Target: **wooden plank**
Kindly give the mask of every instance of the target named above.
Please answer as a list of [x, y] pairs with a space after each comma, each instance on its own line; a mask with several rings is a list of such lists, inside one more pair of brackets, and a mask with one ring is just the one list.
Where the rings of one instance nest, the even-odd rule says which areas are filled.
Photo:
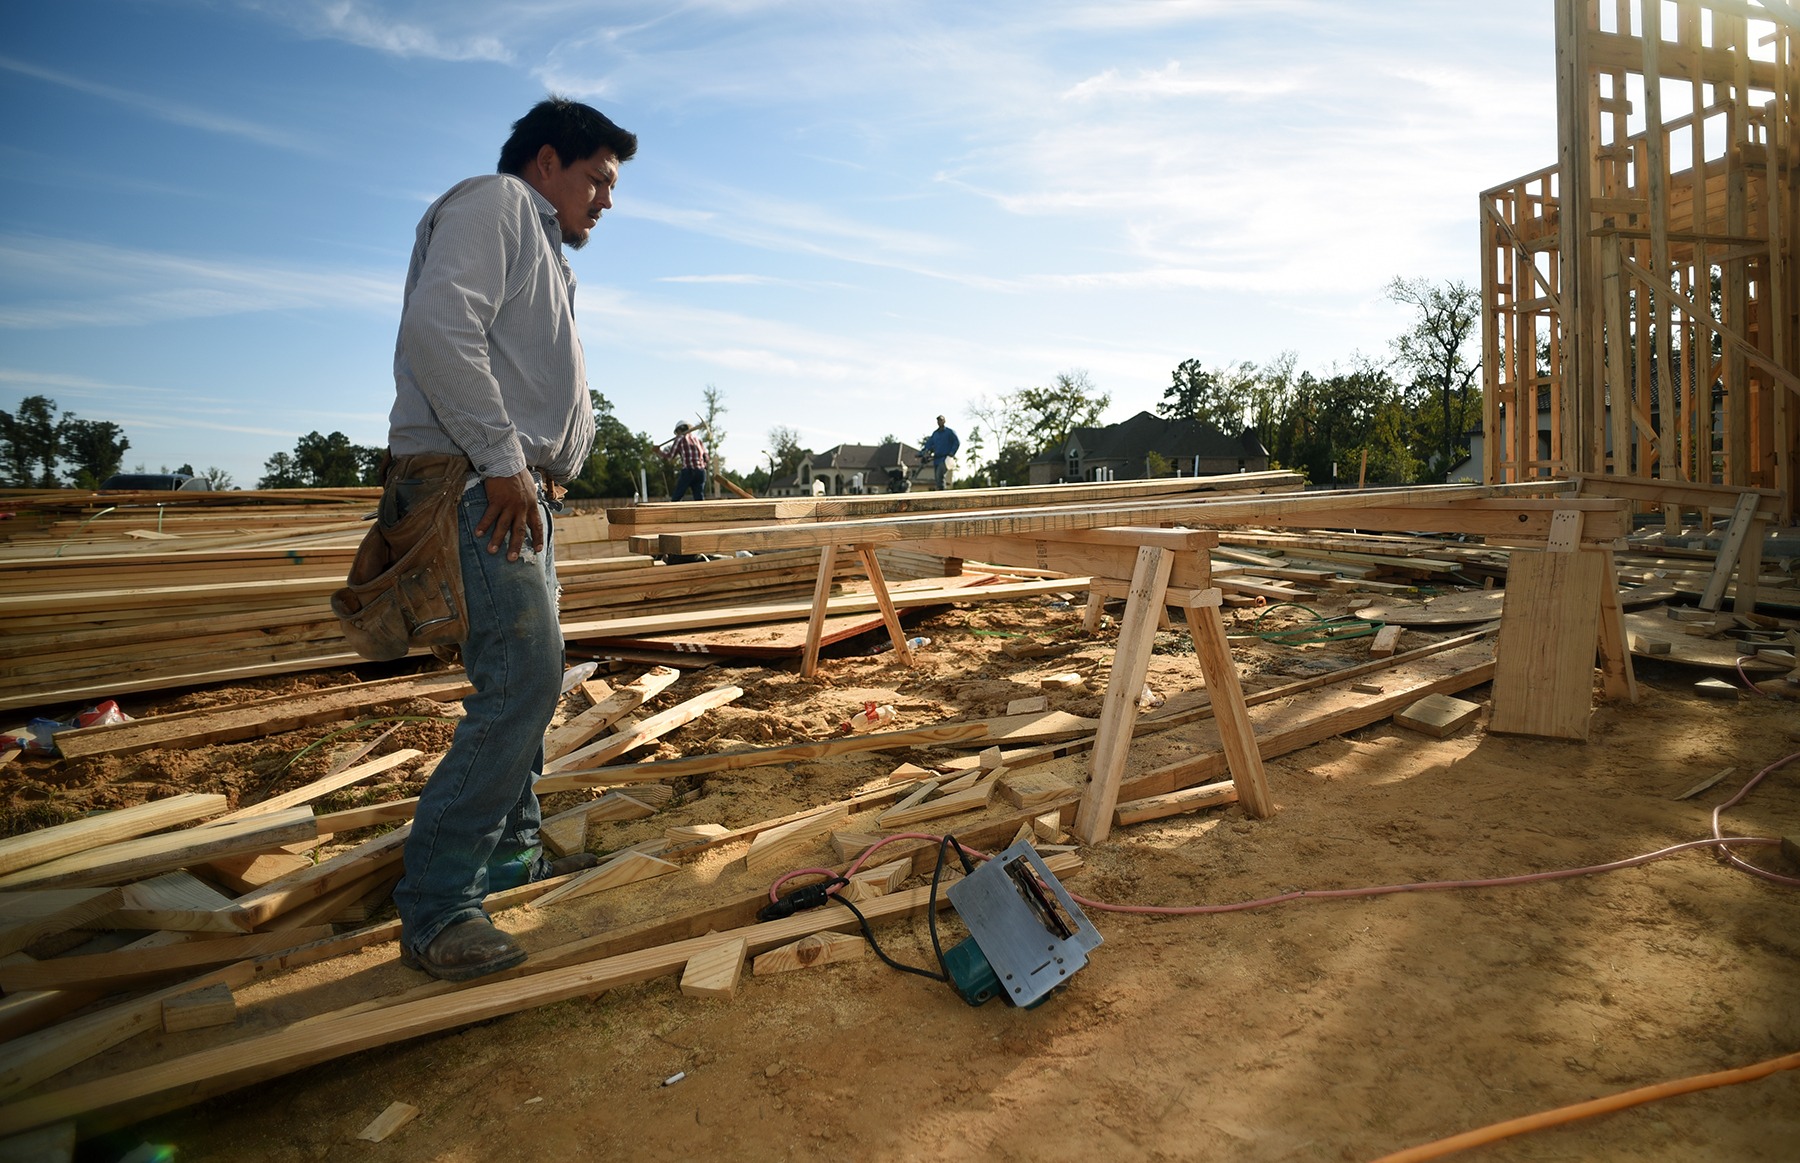
[[990, 776], [974, 786], [933, 800], [929, 799], [909, 806], [890, 809], [877, 818], [878, 825], [888, 831], [902, 830], [925, 821], [982, 809], [992, 804], [998, 789], [999, 778]]
[[895, 653], [903, 664], [910, 667], [916, 665], [913, 653], [890, 596], [874, 545], [869, 544], [855, 545], [856, 553], [862, 562]]
[[1115, 809], [1114, 826], [1123, 826], [1188, 813], [1237, 802], [1239, 797], [1235, 783], [1225, 781], [1119, 803]]
[[812, 815], [764, 831], [753, 839], [745, 858], [745, 868], [752, 873], [765, 872], [785, 866], [796, 854], [823, 841], [837, 824], [841, 823], [849, 814], [843, 805], [834, 805]]
[[1252, 727], [1237, 670], [1229, 650], [1219, 609], [1197, 596], [1185, 609], [1211, 698], [1216, 726], [1238, 793], [1251, 817], [1266, 818], [1274, 814], [1275, 805], [1267, 785], [1261, 751]]
[[1136, 696], [1143, 683], [1172, 565], [1172, 553], [1161, 548], [1146, 546], [1138, 551], [1127, 608], [1122, 622], [1091, 762], [1072, 832], [1087, 844], [1103, 843], [1109, 831], [1137, 711]]
[[544, 758], [546, 762], [556, 761], [585, 744], [601, 731], [605, 730], [656, 696], [680, 678], [680, 672], [671, 667], [654, 667], [566, 723], [547, 732], [544, 743]]
[[599, 765], [646, 744], [697, 719], [710, 710], [734, 701], [744, 693], [741, 687], [726, 685], [707, 691], [673, 707], [644, 719], [628, 730], [573, 751], [553, 762], [546, 762], [544, 775], [577, 769], [587, 765]]
[[565, 883], [538, 898], [535, 904], [540, 907], [668, 874], [679, 870], [679, 866], [640, 851], [625, 850], [591, 869], [576, 874]]
[[[0, 1107], [0, 1136], [76, 1118], [91, 1133], [292, 1071], [362, 1050], [679, 972], [691, 958], [723, 940], [743, 938], [749, 951], [762, 952], [815, 932], [854, 929], [858, 920], [843, 906], [828, 906], [779, 920], [553, 969], [520, 978], [474, 983], [451, 993], [341, 1017], [326, 1015], [313, 1021], [94, 1081], [73, 1085]], [[863, 911], [872, 921], [915, 914], [930, 906], [929, 886], [875, 899]], [[1053, 873], [1064, 877], [1081, 865], [1073, 854], [1060, 854], [1045, 861]], [[939, 908], [949, 905], [940, 893]]]
[[293, 790], [236, 810], [210, 822], [209, 827], [253, 817], [268, 815], [322, 798], [331, 793], [402, 765], [423, 755], [422, 751], [411, 748], [401, 748], [387, 755], [347, 768]]
[[357, 1139], [374, 1142], [383, 1142], [416, 1118], [420, 1112], [419, 1108], [403, 1102], [396, 1101], [391, 1103], [372, 1121], [358, 1133]]
[[821, 645], [821, 636], [829, 604], [837, 551], [837, 542], [829, 541], [821, 545], [821, 559], [813, 599], [808, 612], [807, 627], [799, 674], [809, 678], [816, 673]]
[[1442, 694], [1434, 694], [1394, 713], [1393, 718], [1395, 724], [1441, 739], [1454, 734], [1478, 716], [1481, 709], [1480, 704]]
[[123, 896], [121, 888], [75, 888], [15, 891], [0, 894], [0, 958], [24, 949], [47, 937], [93, 924], [116, 910]]
[[153, 949], [129, 949], [108, 953], [60, 957], [28, 964], [0, 964], [0, 988], [6, 991], [75, 988], [119, 988], [178, 972], [229, 963], [285, 950], [334, 935], [329, 924], [280, 933], [253, 934], [187, 942]]
[[948, 723], [938, 726], [798, 743], [766, 748], [739, 749], [707, 755], [626, 765], [567, 771], [541, 778], [534, 786], [540, 795], [592, 786], [643, 783], [683, 776], [818, 759], [855, 752], [928, 747], [986, 737], [986, 723]]
[[1602, 555], [1588, 552], [1560, 553], [1514, 553], [1496, 653], [1491, 731], [1556, 738], [1586, 739], [1591, 715], [1594, 666], [1603, 586], [1611, 585]]
[[0, 887], [72, 887], [116, 883], [223, 857], [258, 852], [317, 835], [312, 812], [303, 806], [264, 817], [257, 817], [215, 827], [192, 828], [172, 834], [139, 837], [35, 865], [0, 878]]
[[162, 1026], [165, 1032], [172, 1032], [230, 1024], [236, 1021], [237, 1006], [235, 997], [227, 984], [219, 982], [194, 991], [165, 999], [162, 1003]]
[[231, 900], [188, 872], [179, 870], [122, 887], [120, 907], [105, 919], [109, 927], [236, 934], [248, 932], [252, 927], [249, 916]]
[[1381, 627], [1371, 640], [1369, 651], [1370, 657], [1390, 657], [1397, 651], [1400, 638], [1405, 628], [1396, 624], [1389, 624]]
[[757, 956], [753, 965], [753, 975], [762, 976], [865, 958], [868, 950], [867, 941], [861, 937], [827, 931], [812, 934]]
[[[1745, 493], [1740, 496], [1718, 553], [1716, 562], [1699, 603], [1700, 608], [1711, 611], [1719, 610], [1732, 573], [1735, 568], [1754, 520], [1759, 497], [1752, 493]], [[1760, 548], [1756, 559], [1760, 562]]]
[[722, 941], [696, 954], [689, 959], [683, 970], [679, 985], [680, 991], [684, 996], [735, 999], [746, 959], [747, 941], [742, 937]]
[[126, 808], [102, 813], [0, 840], [0, 875], [111, 844], [218, 815], [229, 807], [225, 795], [185, 793]]
[[195, 747], [258, 737], [339, 720], [384, 703], [419, 697], [445, 703], [463, 698], [473, 689], [463, 673], [402, 677], [310, 691], [297, 695], [273, 697], [219, 708], [204, 709], [58, 733], [58, 751], [66, 758], [130, 754], [156, 747]]
[[237, 906], [250, 914], [253, 926], [259, 927], [283, 914], [362, 879], [401, 860], [411, 824], [406, 824], [290, 877], [264, 886], [236, 899]]

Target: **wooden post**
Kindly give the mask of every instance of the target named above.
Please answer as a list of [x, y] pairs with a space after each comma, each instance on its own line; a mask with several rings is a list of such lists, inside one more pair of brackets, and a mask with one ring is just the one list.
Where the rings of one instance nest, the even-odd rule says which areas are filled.
[[1205, 680], [1221, 742], [1240, 802], [1252, 817], [1268, 818], [1275, 810], [1266, 782], [1262, 760], [1248, 716], [1241, 685], [1228, 645], [1220, 612], [1221, 596], [1217, 588], [1192, 593], [1184, 610]]
[[1602, 556], [1604, 580], [1601, 596], [1598, 648], [1605, 691], [1609, 697], [1623, 697], [1634, 703], [1638, 698], [1635, 677], [1617, 584], [1617, 573], [1614, 551], [1610, 548], [1588, 551]]
[[804, 644], [800, 674], [804, 677], [810, 677], [816, 673], [823, 627], [835, 570], [837, 549], [835, 544], [826, 544], [821, 549], [821, 557], [818, 576]]
[[1138, 552], [1089, 771], [1073, 831], [1083, 843], [1096, 844], [1107, 839], [1137, 710], [1137, 696], [1143, 683], [1173, 561], [1172, 551], [1145, 545]]
[[906, 666], [915, 666], [915, 660], [885, 583], [884, 577], [878, 561], [873, 543], [862, 543], [855, 547], [871, 583], [873, 592], [896, 653]]

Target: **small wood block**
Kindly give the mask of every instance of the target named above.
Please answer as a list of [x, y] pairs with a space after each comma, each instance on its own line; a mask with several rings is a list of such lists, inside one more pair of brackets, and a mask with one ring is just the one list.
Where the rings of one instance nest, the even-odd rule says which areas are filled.
[[938, 790], [940, 794], [950, 794], [962, 791], [974, 786], [985, 778], [1002, 775], [1007, 771], [1004, 767], [994, 769], [990, 771], [979, 767], [959, 776], [941, 782]]
[[735, 998], [747, 954], [747, 938], [739, 937], [720, 942], [689, 959], [681, 977], [679, 987], [682, 994], [689, 997]]
[[244, 933], [252, 929], [251, 916], [228, 898], [187, 872], [178, 870], [125, 886], [119, 911], [107, 919], [109, 927], [200, 932]]
[[1385, 625], [1376, 633], [1371, 642], [1369, 653], [1372, 657], [1390, 657], [1396, 652], [1401, 635], [1405, 629], [1401, 625]]
[[830, 931], [822, 931], [756, 956], [753, 965], [753, 974], [759, 976], [819, 966], [849, 960], [861, 959], [866, 955], [867, 945], [863, 938]]
[[1717, 616], [1714, 612], [1696, 608], [1676, 606], [1665, 607], [1668, 618], [1676, 621], [1692, 623], [1704, 623], [1711, 624]]
[[1011, 700], [1007, 705], [1005, 715], [1014, 715], [1041, 712], [1049, 709], [1049, 703], [1047, 696], [1039, 695]]
[[841, 862], [848, 862], [854, 860], [870, 847], [885, 838], [879, 834], [842, 831], [832, 833], [831, 842]]
[[844, 821], [849, 813], [846, 807], [839, 805], [803, 818], [762, 832], [753, 839], [745, 858], [745, 868], [753, 873], [771, 870], [787, 862], [797, 853], [813, 846], [827, 837], [836, 825]]
[[1706, 679], [1695, 683], [1693, 688], [1696, 694], [1706, 697], [1728, 700], [1737, 700], [1739, 693], [1737, 687], [1731, 683], [1717, 679]]
[[1445, 738], [1459, 730], [1477, 716], [1482, 708], [1479, 704], [1441, 694], [1433, 694], [1392, 715], [1396, 724], [1439, 738]]
[[1021, 823], [1007, 847], [1023, 841], [1030, 842], [1035, 840], [1035, 833], [1029, 821]]
[[634, 785], [629, 792], [619, 790], [611, 791], [586, 805], [572, 810], [581, 812], [590, 825], [597, 822], [638, 819], [653, 815], [658, 808], [672, 798], [673, 790], [661, 784]]
[[586, 849], [588, 823], [585, 811], [580, 808], [558, 815], [542, 822], [540, 829], [540, 836], [545, 847], [556, 856], [564, 856]]
[[730, 830], [722, 825], [714, 823], [705, 823], [690, 825], [665, 827], [664, 836], [672, 846], [696, 842], [708, 842], [730, 835]]
[[887, 783], [891, 785], [900, 783], [911, 782], [930, 777], [934, 773], [929, 769], [909, 762], [901, 764], [888, 774]]
[[626, 850], [615, 855], [598, 866], [577, 875], [569, 881], [534, 901], [538, 907], [663, 875], [679, 870], [679, 866], [643, 852]]
[[1070, 802], [1069, 793], [1075, 793], [1074, 798], [1079, 798], [1080, 790], [1054, 773], [1028, 770], [1023, 772], [1006, 772], [1000, 779], [999, 796], [1015, 807], [1025, 809], [1037, 808], [1053, 803]]
[[420, 1108], [401, 1102], [395, 1102], [390, 1105], [358, 1134], [359, 1139], [375, 1142], [382, 1142], [417, 1117]]
[[1669, 655], [1673, 646], [1670, 641], [1639, 634], [1631, 637], [1631, 649], [1633, 653], [1648, 656]]
[[1369, 682], [1358, 682], [1352, 684], [1352, 691], [1356, 693], [1380, 695], [1385, 692], [1385, 688], [1382, 684]]
[[1792, 667], [1796, 661], [1796, 655], [1791, 651], [1779, 648], [1759, 648], [1756, 653], [1756, 658], [1761, 661], [1771, 662]]
[[998, 745], [980, 750], [977, 757], [979, 769], [985, 771], [996, 771], [1003, 768], [1003, 755], [1002, 750]]
[[876, 888], [880, 894], [890, 893], [899, 887], [912, 873], [912, 858], [903, 857], [872, 868], [862, 870], [850, 879], [852, 885], [862, 883]]
[[897, 811], [907, 809], [919, 804], [939, 788], [940, 781], [935, 779], [925, 781], [900, 800], [889, 811]]
[[1007, 657], [1017, 660], [1030, 659], [1048, 653], [1050, 648], [1046, 645], [1030, 639], [1016, 639], [1008, 641], [1002, 645], [1001, 650]]
[[1079, 689], [1083, 686], [1085, 681], [1082, 675], [1072, 672], [1047, 677], [1040, 680], [1040, 687], [1046, 690], [1063, 691]]
[[221, 982], [181, 995], [165, 999], [162, 1003], [162, 1024], [165, 1032], [172, 1032], [230, 1024], [236, 1021], [237, 1007], [234, 995], [228, 985]]
[[1039, 840], [1047, 844], [1061, 843], [1066, 834], [1061, 823], [1061, 814], [1057, 812], [1050, 812], [1034, 817], [1031, 822], [1033, 830]]

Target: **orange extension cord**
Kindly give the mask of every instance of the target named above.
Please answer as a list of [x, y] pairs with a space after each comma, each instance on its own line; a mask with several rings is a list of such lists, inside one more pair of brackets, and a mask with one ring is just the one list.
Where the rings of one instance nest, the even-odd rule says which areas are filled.
[[1710, 1088], [1754, 1081], [1784, 1070], [1800, 1069], [1800, 1051], [1750, 1066], [1652, 1085], [1495, 1124], [1380, 1157], [1373, 1163], [1420, 1163], [1524, 1133], [1571, 1122], [1594, 1115], [1612, 1112], [1653, 1101]]

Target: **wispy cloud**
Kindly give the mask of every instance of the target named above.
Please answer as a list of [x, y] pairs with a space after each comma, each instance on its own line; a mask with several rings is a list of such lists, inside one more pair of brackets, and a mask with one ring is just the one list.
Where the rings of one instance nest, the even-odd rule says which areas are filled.
[[[337, 40], [403, 58], [423, 58], [448, 61], [487, 61], [511, 64], [515, 56], [497, 33], [479, 30], [456, 35], [443, 30], [456, 19], [455, 5], [434, 5], [421, 13], [417, 21], [390, 16], [379, 5], [350, 0], [315, 0], [303, 3], [250, 1], [246, 5], [291, 26], [305, 35]], [[515, 23], [524, 18], [515, 6], [495, 6], [490, 13]], [[485, 19], [488, 14], [477, 11], [476, 19]]]
[[276, 310], [309, 309], [395, 311], [401, 290], [396, 280], [357, 271], [302, 268], [247, 261], [227, 261], [56, 238], [0, 234], [0, 329], [27, 329], [136, 325], [188, 318], [216, 317]]
[[1069, 88], [1062, 94], [1065, 99], [1086, 100], [1107, 96], [1162, 98], [1196, 96], [1222, 96], [1234, 100], [1249, 100], [1292, 92], [1299, 86], [1294, 75], [1242, 74], [1216, 71], [1202, 77], [1185, 73], [1181, 61], [1172, 61], [1159, 69], [1141, 69], [1127, 75], [1116, 69], [1108, 69]]
[[155, 95], [104, 84], [5, 56], [0, 56], [0, 69], [126, 106], [134, 111], [165, 121], [209, 132], [242, 138], [267, 146], [306, 153], [318, 153], [318, 147], [300, 136], [287, 131]]

